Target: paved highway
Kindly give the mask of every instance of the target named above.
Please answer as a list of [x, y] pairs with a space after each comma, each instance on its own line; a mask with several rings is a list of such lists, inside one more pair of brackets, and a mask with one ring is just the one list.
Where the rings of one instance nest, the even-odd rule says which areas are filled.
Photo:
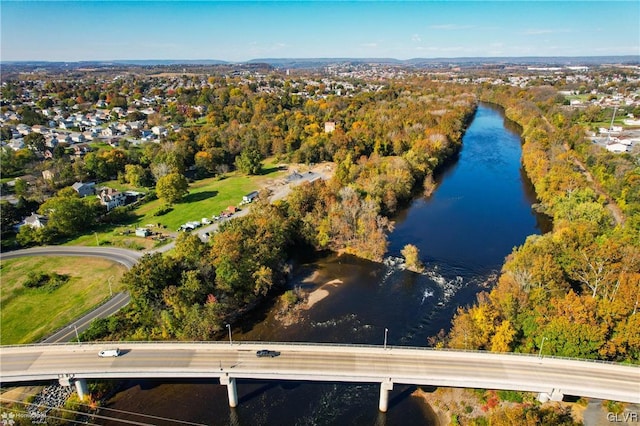
[[[83, 256], [98, 257], [113, 261], [121, 264], [130, 269], [143, 254], [135, 251], [117, 248], [103, 247], [44, 246], [5, 253], [0, 253], [0, 260], [3, 260], [26, 256]], [[74, 321], [42, 341], [45, 343], [68, 342], [76, 338], [76, 332], [81, 333], [87, 329], [92, 321], [97, 318], [103, 318], [111, 315], [126, 305], [130, 302], [130, 296], [126, 293], [117, 293], [104, 303], [80, 318]]]
[[[186, 377], [237, 378], [355, 382], [386, 382], [422, 385], [515, 390], [563, 394], [640, 403], [640, 367], [634, 366], [522, 355], [456, 351], [444, 351], [415, 348], [306, 344], [260, 343], [246, 342], [230, 344], [222, 342], [192, 343], [146, 343], [120, 342], [115, 344], [83, 344], [8, 346], [0, 347], [0, 382], [5, 383], [56, 379], [62, 374], [68, 374], [76, 378], [171, 378]], [[116, 358], [99, 358], [98, 351], [118, 345], [123, 354]], [[257, 358], [256, 350], [267, 349], [280, 351], [281, 355], [274, 358]]]

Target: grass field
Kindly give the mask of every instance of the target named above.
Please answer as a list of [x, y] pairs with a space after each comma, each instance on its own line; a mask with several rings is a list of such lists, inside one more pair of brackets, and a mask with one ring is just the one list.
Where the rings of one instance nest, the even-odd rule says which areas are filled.
[[[0, 272], [0, 344], [20, 344], [34, 342], [52, 333], [86, 312], [109, 296], [109, 287], [108, 282], [111, 275], [112, 291], [121, 291], [120, 280], [125, 271], [125, 267], [106, 260], [87, 257], [46, 257], [27, 257], [2, 261]], [[58, 288], [49, 292], [43, 288], [37, 289], [23, 287], [27, 276], [30, 271], [64, 274], [71, 278]]]
[[[284, 176], [287, 172], [276, 167], [274, 160], [265, 160], [262, 175], [247, 176], [237, 172], [229, 173], [222, 177], [216, 177], [195, 181], [189, 185], [189, 192], [182, 201], [173, 206], [171, 211], [160, 216], [154, 214], [164, 205], [160, 199], [142, 205], [132, 212], [135, 217], [133, 221], [123, 226], [105, 226], [97, 231], [97, 242], [95, 233], [80, 236], [66, 242], [65, 245], [83, 245], [87, 246], [110, 245], [134, 249], [148, 249], [156, 245], [153, 241], [129, 234], [125, 236], [121, 235], [123, 231], [127, 229], [131, 231], [136, 228], [152, 224], [157, 226], [151, 230], [167, 233], [175, 233], [180, 226], [189, 221], [200, 221], [204, 217], [211, 219], [212, 215], [217, 215], [229, 206], [238, 206], [243, 196], [252, 191], [257, 190], [269, 182]], [[97, 186], [109, 186], [121, 190], [133, 189], [141, 192], [141, 188], [131, 188], [117, 182], [112, 181], [102, 183]]]

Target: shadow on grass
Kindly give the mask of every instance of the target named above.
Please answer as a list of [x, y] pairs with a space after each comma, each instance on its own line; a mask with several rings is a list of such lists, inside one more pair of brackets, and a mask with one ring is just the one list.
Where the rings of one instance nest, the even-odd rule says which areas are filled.
[[285, 168], [287, 167], [274, 166], [272, 167], [264, 167], [260, 170], [259, 175], [261, 176], [269, 174], [278, 171], [287, 169]]
[[206, 191], [194, 193], [191, 193], [186, 196], [182, 199], [181, 203], [188, 203], [200, 201], [213, 197], [215, 197], [218, 193], [218, 191], [213, 190], [215, 191]]

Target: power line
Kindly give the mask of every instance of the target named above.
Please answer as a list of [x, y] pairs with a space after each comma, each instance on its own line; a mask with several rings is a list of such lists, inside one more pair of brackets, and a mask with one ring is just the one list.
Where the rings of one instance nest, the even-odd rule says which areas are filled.
[[42, 407], [54, 410], [57, 410], [74, 414], [88, 416], [95, 418], [107, 420], [113, 420], [128, 424], [131, 424], [139, 426], [155, 426], [151, 423], [145, 423], [123, 419], [114, 418], [97, 414], [88, 413], [79, 411], [66, 409], [59, 407], [53, 407], [40, 404], [29, 403], [21, 401], [4, 398], [0, 398], [0, 400], [25, 404], [26, 405], [30, 405], [38, 407]]
[[[110, 411], [116, 413], [125, 414], [133, 416], [143, 417], [151, 419], [167, 421], [176, 424], [181, 424], [197, 426], [203, 426], [203, 423], [196, 423], [182, 420], [147, 414], [133, 412], [105, 407], [94, 407], [98, 410], [103, 411]], [[0, 396], [0, 400], [5, 400], [7, 401], [33, 405], [40, 406], [47, 408], [54, 408], [38, 404], [30, 403], [26, 403], [21, 401], [15, 400], [11, 400]], [[113, 420], [120, 421], [121, 419], [115, 417], [101, 416], [107, 419]], [[91, 408], [95, 408], [87, 404], [79, 403], [78, 405]], [[37, 394], [32, 393], [28, 393], [24, 395], [36, 396]], [[94, 414], [89, 414], [87, 415], [98, 416], [100, 415]]]
[[[81, 424], [85, 425], [100, 426], [100, 425], [94, 423], [90, 423], [83, 421], [68, 419], [50, 415], [44, 415], [43, 413], [42, 418], [49, 418], [59, 420], [64, 420], [65, 422], [69, 422]], [[34, 416], [30, 413], [26, 411], [22, 411], [16, 408], [5, 407], [2, 409], [13, 413], [24, 414], [24, 418], [28, 418], [32, 420], [32, 421], [36, 419], [40, 418], [40, 416]]]

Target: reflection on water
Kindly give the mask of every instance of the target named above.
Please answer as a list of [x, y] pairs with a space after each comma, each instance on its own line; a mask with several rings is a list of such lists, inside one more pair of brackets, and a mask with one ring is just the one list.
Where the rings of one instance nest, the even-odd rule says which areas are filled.
[[[429, 199], [419, 198], [396, 217], [396, 228], [390, 236], [389, 256], [382, 265], [348, 256], [329, 256], [296, 268], [291, 284], [310, 292], [319, 289], [327, 292], [326, 298], [319, 297], [311, 309], [302, 312], [296, 323], [286, 326], [276, 319], [274, 306], [265, 306], [233, 329], [234, 340], [335, 342], [346, 343], [382, 344], [386, 327], [389, 345], [427, 346], [427, 338], [448, 329], [456, 307], [471, 304], [477, 293], [493, 283], [505, 257], [530, 234], [537, 233], [548, 224], [530, 209], [535, 200], [529, 182], [524, 180], [520, 166], [520, 140], [516, 133], [506, 128], [502, 114], [487, 106], [481, 106], [465, 136], [459, 159], [438, 176], [439, 187]], [[429, 407], [413, 396], [414, 386], [396, 385], [390, 396], [389, 410], [386, 414], [378, 413], [379, 384], [238, 381], [240, 404], [236, 409], [228, 408], [226, 390], [223, 386], [201, 382], [162, 384], [143, 390], [137, 381], [110, 402], [109, 407], [217, 425], [372, 425], [424, 425], [435, 424], [435, 417]], [[426, 272], [419, 274], [405, 270], [399, 257], [401, 248], [410, 243], [419, 248]]]

